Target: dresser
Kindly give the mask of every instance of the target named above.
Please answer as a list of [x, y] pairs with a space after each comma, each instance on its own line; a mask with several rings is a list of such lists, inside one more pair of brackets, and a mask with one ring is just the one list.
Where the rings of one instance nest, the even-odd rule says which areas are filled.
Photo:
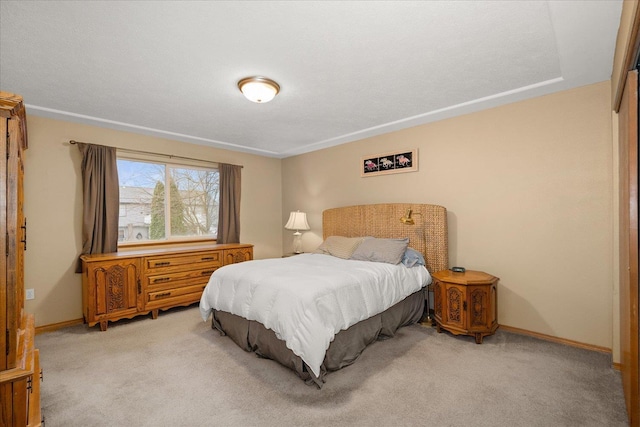
[[253, 244], [215, 244], [184, 246], [177, 248], [167, 248], [126, 251], [114, 253], [86, 255], [81, 256], [82, 266], [82, 277], [83, 311], [84, 321], [91, 327], [99, 324], [102, 331], [107, 330], [108, 322], [150, 313], [154, 319], [158, 316], [159, 311], [178, 306], [185, 306], [198, 302], [211, 274], [220, 267], [253, 259]]
[[434, 318], [438, 332], [446, 330], [456, 335], [462, 334], [474, 336], [477, 344], [481, 344], [485, 336], [494, 334], [498, 327], [497, 316], [497, 288], [498, 278], [485, 272], [468, 270], [461, 273], [444, 270], [432, 274], [434, 281], [432, 285], [434, 296]]
[[24, 312], [24, 254], [27, 248], [27, 225], [23, 210], [24, 152], [27, 148], [26, 113], [22, 98], [16, 95], [0, 91], [0, 132], [4, 140], [0, 145], [0, 245], [4, 253], [0, 257], [0, 426], [41, 426], [39, 353], [34, 344], [35, 332], [34, 316]]

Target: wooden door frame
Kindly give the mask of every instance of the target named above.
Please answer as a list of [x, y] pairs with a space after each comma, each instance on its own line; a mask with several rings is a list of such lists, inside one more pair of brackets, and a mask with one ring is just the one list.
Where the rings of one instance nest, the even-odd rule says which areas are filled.
[[640, 370], [639, 347], [639, 322], [638, 309], [639, 301], [638, 268], [638, 197], [637, 193], [638, 179], [638, 70], [628, 72], [619, 110], [619, 205], [619, 298], [621, 371], [624, 394], [628, 417], [631, 426], [640, 426], [640, 394], [639, 381]]
[[638, 267], [638, 199], [637, 191], [638, 177], [638, 75], [636, 71], [640, 54], [640, 3], [636, 0], [623, 3], [621, 20], [614, 59], [612, 79], [612, 105], [614, 112], [618, 113], [619, 134], [618, 132], [619, 186], [618, 214], [619, 220], [618, 228], [619, 246], [618, 271], [619, 296], [620, 368], [622, 375], [622, 383], [630, 426], [640, 426], [640, 333], [638, 313], [639, 300]]

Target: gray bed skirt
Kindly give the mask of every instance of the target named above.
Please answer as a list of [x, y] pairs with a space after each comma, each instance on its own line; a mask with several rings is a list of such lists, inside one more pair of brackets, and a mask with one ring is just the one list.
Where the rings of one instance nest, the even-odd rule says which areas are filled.
[[221, 335], [227, 335], [240, 347], [246, 351], [252, 351], [261, 357], [272, 359], [291, 369], [309, 385], [316, 384], [320, 389], [324, 383], [327, 372], [338, 370], [355, 362], [358, 357], [367, 346], [377, 340], [383, 340], [394, 336], [395, 332], [401, 327], [419, 322], [425, 314], [425, 297], [426, 287], [381, 313], [358, 323], [336, 334], [327, 351], [318, 378], [313, 374], [299, 356], [286, 347], [285, 342], [277, 338], [274, 332], [256, 321], [251, 321], [236, 315], [221, 311], [214, 310], [212, 320], [212, 327], [220, 331]]

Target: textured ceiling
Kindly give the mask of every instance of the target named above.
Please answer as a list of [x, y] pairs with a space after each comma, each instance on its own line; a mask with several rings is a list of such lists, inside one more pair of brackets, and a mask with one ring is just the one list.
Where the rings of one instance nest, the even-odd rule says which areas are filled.
[[[507, 103], [610, 79], [622, 1], [451, 1], [235, 2], [135, 1], [128, 2], [78, 1], [4, 1], [0, 2], [0, 89], [24, 96], [28, 113], [281, 158]], [[282, 92], [270, 103], [258, 105], [245, 100], [237, 88], [237, 81], [249, 75], [263, 75], [278, 81]]]

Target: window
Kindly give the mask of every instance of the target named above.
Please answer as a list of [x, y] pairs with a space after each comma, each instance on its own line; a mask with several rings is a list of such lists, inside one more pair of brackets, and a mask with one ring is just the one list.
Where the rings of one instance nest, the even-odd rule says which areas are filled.
[[148, 242], [193, 238], [215, 238], [218, 224], [219, 174], [217, 169], [181, 165], [123, 158], [119, 157], [117, 162], [120, 192], [119, 242]]

